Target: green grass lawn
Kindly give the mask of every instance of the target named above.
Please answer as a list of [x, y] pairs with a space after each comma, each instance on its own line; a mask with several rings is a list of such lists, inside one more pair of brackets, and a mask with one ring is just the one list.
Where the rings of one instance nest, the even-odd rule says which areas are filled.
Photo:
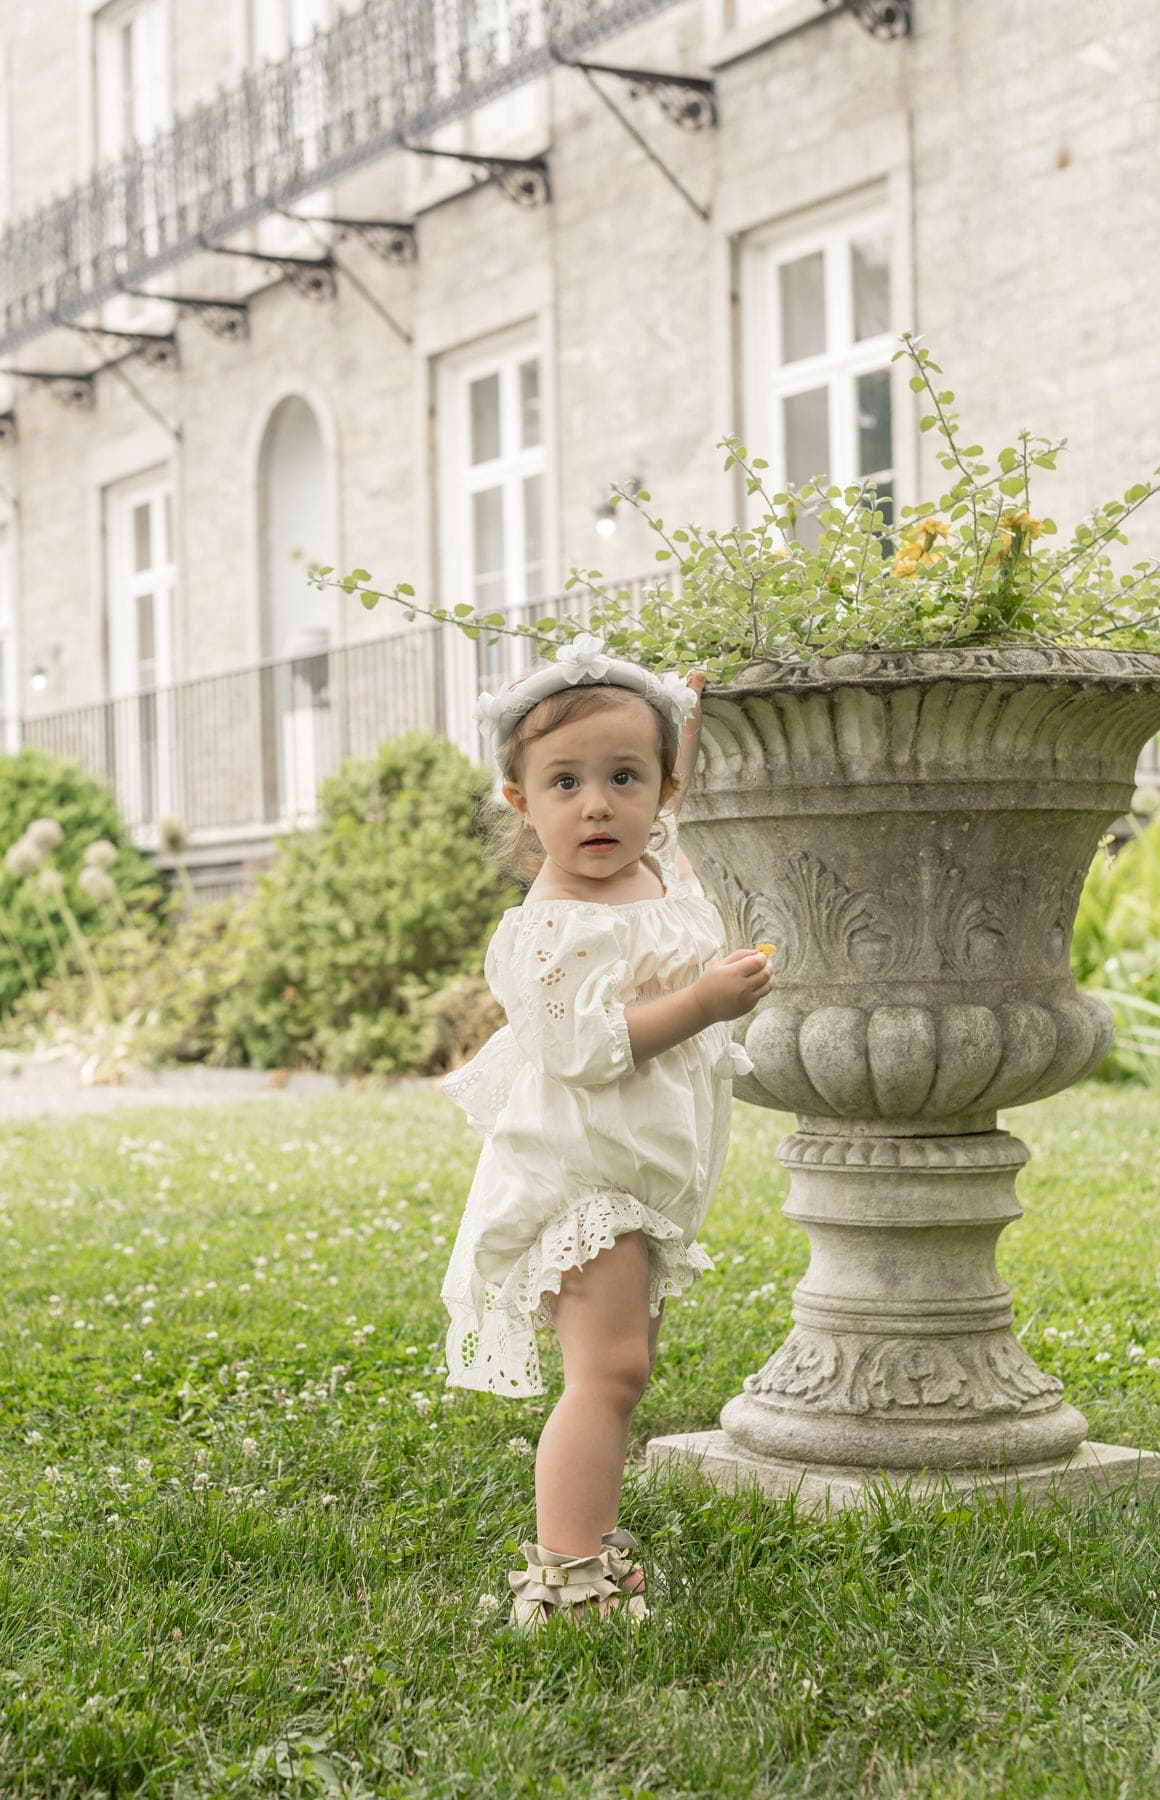
[[[5, 1257], [0, 1478], [0, 1796], [106, 1795], [675, 1796], [1150, 1796], [1160, 1790], [1160, 1502], [1090, 1501], [1040, 1512], [903, 1502], [892, 1512], [819, 1518], [642, 1468], [648, 1436], [715, 1425], [719, 1408], [784, 1335], [806, 1240], [779, 1217], [786, 1181], [773, 1150], [788, 1120], [739, 1105], [727, 1174], [702, 1237], [719, 1271], [667, 1309], [656, 1376], [639, 1409], [622, 1513], [658, 1576], [651, 1620], [634, 1629], [623, 1616], [524, 1636], [509, 1629], [507, 1573], [534, 1527], [533, 1444], [560, 1382], [556, 1341], [542, 1340], [549, 1395], [530, 1403], [444, 1389], [441, 1281], [478, 1146], [456, 1108], [421, 1088], [183, 1114], [157, 1110], [0, 1129], [0, 1241]], [[999, 1264], [1016, 1291], [1017, 1329], [1105, 1441], [1160, 1447], [1160, 1099], [1091, 1087], [1009, 1116], [1035, 1155], [1019, 1186], [1027, 1217], [1003, 1234]]]

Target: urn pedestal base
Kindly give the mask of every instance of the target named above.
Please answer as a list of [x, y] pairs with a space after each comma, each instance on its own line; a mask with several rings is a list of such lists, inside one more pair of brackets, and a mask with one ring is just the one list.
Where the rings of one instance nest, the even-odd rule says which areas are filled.
[[1115, 1494], [1127, 1502], [1160, 1489], [1160, 1453], [1085, 1441], [1068, 1457], [1053, 1462], [1001, 1468], [936, 1471], [894, 1470], [783, 1462], [741, 1454], [721, 1429], [654, 1438], [646, 1445], [646, 1466], [662, 1469], [680, 1467], [724, 1489], [737, 1490], [755, 1484], [761, 1493], [777, 1500], [793, 1494], [804, 1511], [815, 1512], [871, 1506], [877, 1498], [943, 1496], [948, 1505], [964, 1499], [985, 1503], [1019, 1494], [1027, 1505], [1048, 1505], [1055, 1497], [1083, 1498], [1094, 1493]]

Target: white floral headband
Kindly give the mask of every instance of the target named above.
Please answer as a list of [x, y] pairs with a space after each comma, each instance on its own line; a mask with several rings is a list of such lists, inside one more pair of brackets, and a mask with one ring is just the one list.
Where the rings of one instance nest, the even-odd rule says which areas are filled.
[[672, 672], [660, 677], [636, 665], [610, 656], [598, 638], [590, 633], [582, 633], [557, 651], [556, 661], [519, 682], [510, 684], [496, 694], [481, 692], [474, 710], [475, 721], [491, 733], [496, 752], [508, 741], [521, 718], [549, 695], [583, 684], [601, 684], [627, 688], [642, 697], [680, 728], [696, 709], [699, 699], [684, 677]]

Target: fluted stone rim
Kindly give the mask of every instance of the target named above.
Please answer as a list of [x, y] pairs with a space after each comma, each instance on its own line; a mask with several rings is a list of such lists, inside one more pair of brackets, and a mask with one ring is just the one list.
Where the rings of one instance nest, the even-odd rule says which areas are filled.
[[833, 1167], [866, 1169], [872, 1172], [884, 1168], [958, 1170], [1021, 1169], [1029, 1160], [1029, 1152], [1021, 1140], [1001, 1133], [943, 1136], [903, 1137], [876, 1136], [861, 1138], [798, 1132], [784, 1138], [776, 1151], [777, 1159], [788, 1167]]
[[1021, 644], [898, 651], [876, 650], [843, 652], [828, 658], [817, 657], [805, 662], [755, 661], [727, 683], [707, 684], [707, 694], [722, 699], [772, 688], [824, 690], [848, 686], [889, 687], [950, 678], [989, 681], [1085, 681], [1097, 684], [1133, 687], [1160, 685], [1160, 652], [1103, 650], [1093, 647], [1042, 647]]

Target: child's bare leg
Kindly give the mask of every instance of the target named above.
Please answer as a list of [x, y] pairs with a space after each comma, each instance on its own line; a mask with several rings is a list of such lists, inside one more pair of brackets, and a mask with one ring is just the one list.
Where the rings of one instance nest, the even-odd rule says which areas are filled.
[[655, 1341], [648, 1312], [649, 1252], [643, 1231], [626, 1233], [581, 1268], [564, 1274], [560, 1294], [549, 1301], [563, 1354], [565, 1390], [541, 1432], [536, 1463], [537, 1531], [542, 1546], [568, 1556], [598, 1555], [603, 1534], [616, 1525], [632, 1414], [648, 1382], [651, 1365], [650, 1340]]

